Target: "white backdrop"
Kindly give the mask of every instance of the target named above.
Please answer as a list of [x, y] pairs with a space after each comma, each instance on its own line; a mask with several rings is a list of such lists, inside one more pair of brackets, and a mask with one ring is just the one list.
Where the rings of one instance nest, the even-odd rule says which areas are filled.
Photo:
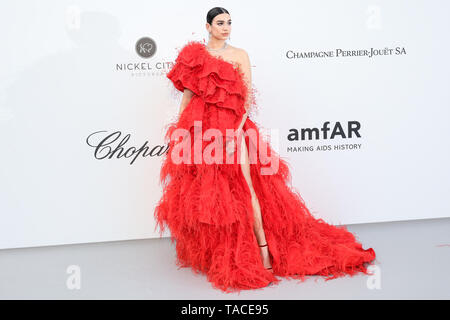
[[[252, 117], [262, 128], [279, 130], [278, 152], [288, 159], [292, 169], [293, 183], [314, 215], [334, 224], [344, 224], [449, 217], [449, 107], [450, 67], [448, 33], [450, 4], [445, 1], [280, 1], [276, 3], [259, 1], [162, 1], [29, 1], [0, 3], [1, 61], [0, 94], [1, 163], [0, 168], [0, 249], [158, 237], [154, 227], [153, 210], [161, 194], [158, 178], [161, 159], [153, 148], [164, 146], [162, 127], [178, 113], [181, 95], [177, 95], [165, 75], [180, 46], [188, 41], [206, 39], [205, 19], [207, 11], [218, 4], [231, 12], [233, 26], [230, 44], [245, 49], [250, 56], [259, 112]], [[328, 120], [333, 127], [338, 121], [345, 128], [351, 120], [360, 124], [360, 137], [287, 141], [290, 129], [319, 128]], [[143, 37], [151, 37], [157, 45], [156, 55], [146, 60], [135, 52], [136, 42]], [[93, 146], [114, 132], [107, 145], [96, 152]], [[372, 48], [382, 54], [370, 57], [360, 53]], [[149, 147], [145, 154], [132, 155], [133, 148]], [[290, 59], [291, 52], [312, 55]], [[336, 55], [339, 50], [354, 52], [352, 56]], [[124, 147], [123, 153], [110, 156], [113, 149]], [[331, 52], [335, 56], [319, 57], [319, 52]]]

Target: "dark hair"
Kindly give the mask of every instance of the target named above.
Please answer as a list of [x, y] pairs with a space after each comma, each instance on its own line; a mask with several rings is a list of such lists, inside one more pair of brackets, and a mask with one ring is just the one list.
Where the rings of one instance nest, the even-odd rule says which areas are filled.
[[207, 14], [206, 19], [209, 24], [212, 25], [212, 20], [213, 22], [214, 17], [220, 14], [226, 13], [229, 14], [229, 13], [225, 8], [219, 7], [215, 7], [211, 9], [210, 9]]

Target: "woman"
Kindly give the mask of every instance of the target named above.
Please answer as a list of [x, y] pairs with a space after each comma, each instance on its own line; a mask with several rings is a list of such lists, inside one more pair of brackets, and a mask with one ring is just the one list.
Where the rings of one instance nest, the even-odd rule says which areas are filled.
[[177, 266], [190, 267], [197, 273], [204, 273], [213, 286], [227, 292], [259, 288], [281, 281], [276, 276], [305, 280], [306, 275], [332, 276], [328, 280], [349, 274], [353, 275], [359, 272], [369, 274], [365, 265], [376, 258], [373, 248], [365, 249], [345, 227], [333, 226], [312, 216], [298, 192], [291, 185], [291, 177], [287, 162], [276, 154], [260, 134], [260, 128], [247, 116], [254, 104], [251, 77], [250, 59], [245, 51], [225, 43], [231, 32], [231, 17], [226, 9], [215, 7], [208, 12], [206, 27], [210, 35], [208, 44], [191, 40], [180, 51], [174, 65], [167, 75], [177, 90], [183, 92], [179, 119], [170, 124], [165, 136], [169, 143], [169, 150], [161, 169], [161, 181], [163, 185], [163, 195], [154, 212], [161, 234], [167, 225], [170, 229], [172, 242], [176, 242]]

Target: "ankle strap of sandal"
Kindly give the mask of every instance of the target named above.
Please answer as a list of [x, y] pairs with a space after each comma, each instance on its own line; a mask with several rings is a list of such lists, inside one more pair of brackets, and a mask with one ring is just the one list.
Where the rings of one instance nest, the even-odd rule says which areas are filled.
[[259, 247], [264, 247], [268, 245], [267, 243], [263, 245], [259, 245]]

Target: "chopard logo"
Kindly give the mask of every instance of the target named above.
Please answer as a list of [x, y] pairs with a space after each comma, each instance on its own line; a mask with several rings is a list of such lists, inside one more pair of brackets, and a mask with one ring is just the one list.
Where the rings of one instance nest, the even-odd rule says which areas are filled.
[[[260, 170], [262, 175], [269, 175], [277, 173], [279, 166], [279, 159], [277, 155], [270, 152], [270, 147], [258, 133], [255, 129], [242, 130], [226, 129], [225, 136], [221, 130], [213, 128], [209, 128], [203, 132], [202, 127], [202, 121], [194, 121], [194, 129], [192, 133], [186, 129], [180, 128], [176, 128], [171, 134], [170, 139], [173, 143], [173, 149], [169, 154], [171, 160], [174, 165], [189, 164], [226, 164], [241, 163], [241, 161], [248, 161], [251, 165], [259, 162], [261, 166]], [[147, 140], [141, 147], [125, 146], [128, 142], [130, 135], [128, 134], [122, 137], [120, 130], [107, 135], [103, 135], [104, 131], [98, 131], [89, 135], [86, 139], [86, 143], [94, 149], [94, 158], [99, 159], [124, 158], [132, 158], [131, 165], [140, 156], [144, 157], [149, 156], [160, 156], [170, 149], [170, 145], [164, 146], [157, 145], [150, 149], [147, 145]], [[244, 145], [242, 141], [243, 137], [248, 137], [249, 141], [249, 151], [247, 160], [243, 157], [242, 148]]]
[[130, 134], [122, 135], [121, 131], [117, 131], [106, 135], [102, 134], [108, 131], [98, 131], [91, 134], [86, 138], [86, 142], [90, 147], [94, 148], [94, 157], [98, 160], [116, 158], [131, 158], [130, 166], [140, 156], [144, 157], [149, 156], [162, 156], [167, 150], [169, 146], [163, 146], [157, 145], [150, 148], [147, 144], [147, 140], [141, 147], [129, 146], [125, 146], [128, 142], [130, 138]]

